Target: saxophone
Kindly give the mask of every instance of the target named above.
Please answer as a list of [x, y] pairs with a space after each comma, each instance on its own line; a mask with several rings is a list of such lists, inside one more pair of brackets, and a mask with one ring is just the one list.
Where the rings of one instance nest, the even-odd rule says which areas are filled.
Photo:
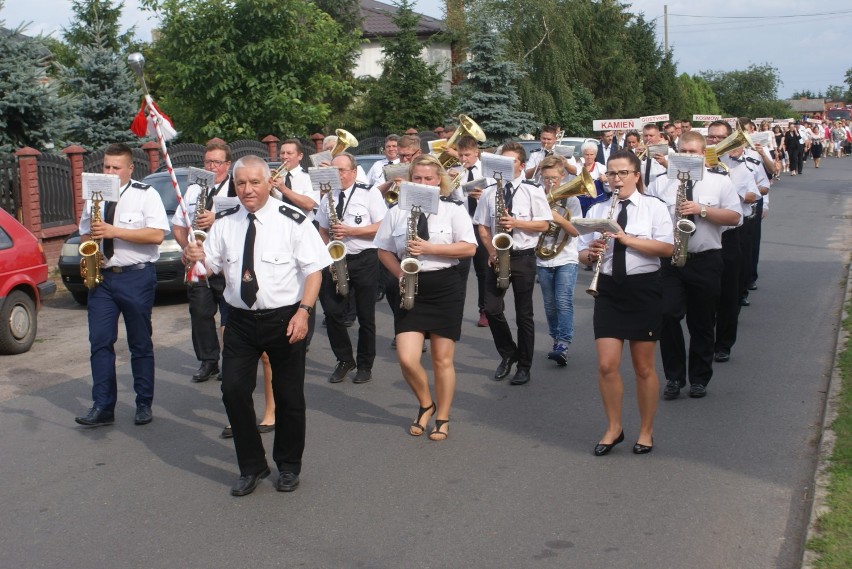
[[[80, 265], [80, 273], [86, 288], [92, 289], [102, 283], [103, 279], [100, 269], [104, 259], [99, 242], [91, 239], [80, 244], [78, 249], [81, 256]], [[100, 192], [93, 192], [92, 197], [92, 209], [90, 223], [101, 222], [101, 196]]]
[[417, 228], [419, 219], [421, 215], [421, 208], [418, 206], [413, 206], [408, 221], [406, 239], [405, 255], [400, 264], [403, 274], [400, 284], [400, 308], [407, 310], [413, 309], [415, 297], [418, 291], [418, 274], [421, 268], [420, 261], [413, 257], [410, 252], [409, 243], [417, 238]]
[[[609, 241], [609, 237], [604, 237], [605, 245], [604, 250], [598, 256], [593, 272], [593, 276], [589, 286], [586, 291], [586, 292], [594, 297], [598, 297], [598, 283], [607, 246]], [[618, 203], [619, 188], [612, 188], [611, 205], [607, 219], [612, 221], [614, 214], [615, 208]]]
[[678, 267], [682, 267], [686, 264], [688, 253], [688, 245], [689, 237], [696, 231], [696, 224], [685, 216], [680, 213], [681, 206], [687, 201], [686, 188], [691, 176], [688, 171], [678, 171], [677, 178], [680, 182], [677, 191], [675, 203], [675, 220], [674, 243], [674, 251], [671, 260], [672, 266]]
[[500, 289], [507, 289], [509, 285], [511, 276], [510, 263], [510, 255], [514, 242], [512, 237], [505, 227], [500, 224], [499, 220], [503, 217], [507, 215], [502, 176], [496, 176], [497, 186], [495, 197], [495, 216], [498, 221], [496, 229], [497, 233], [492, 237], [492, 245], [495, 249], [497, 253], [494, 265], [494, 269], [497, 275], [497, 287]]
[[[336, 290], [339, 295], [343, 296], [347, 296], [349, 291], [349, 281], [348, 270], [346, 260], [347, 249], [344, 242], [337, 240], [330, 240], [327, 246], [328, 251], [332, 259], [332, 264], [330, 268], [332, 278], [336, 285]], [[329, 228], [330, 234], [333, 226], [341, 223], [336, 212], [332, 191], [327, 191], [327, 200]]]
[[[201, 245], [206, 239], [207, 235], [205, 231], [199, 229], [198, 222], [198, 216], [206, 213], [207, 209], [206, 205], [208, 197], [209, 191], [207, 180], [203, 178], [199, 178], [196, 182], [200, 186], [200, 191], [196, 203], [196, 207], [191, 227], [195, 240]], [[195, 263], [187, 262], [185, 269], [185, 284], [189, 284], [191, 281], [192, 270]]]

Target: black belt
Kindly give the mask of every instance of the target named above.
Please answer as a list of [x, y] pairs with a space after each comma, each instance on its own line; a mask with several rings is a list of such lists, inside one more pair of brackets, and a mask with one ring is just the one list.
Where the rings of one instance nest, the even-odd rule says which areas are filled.
[[144, 269], [152, 265], [152, 263], [141, 263], [133, 265], [126, 266], [122, 266], [106, 267], [102, 268], [102, 271], [117, 273], [121, 273], [135, 271]]
[[347, 254], [346, 257], [348, 259], [354, 259], [359, 257], [360, 256], [370, 253], [377, 254], [377, 248], [373, 247], [362, 250], [361, 252], [353, 254]]
[[530, 249], [516, 250], [512, 250], [510, 253], [510, 257], [518, 257], [535, 256], [535, 248], [528, 248]]
[[693, 259], [702, 257], [712, 253], [720, 253], [722, 249], [709, 249], [711, 250], [700, 251], [702, 252], [688, 253], [687, 255], [687, 259]]
[[229, 305], [229, 311], [241, 315], [259, 320], [275, 317], [287, 312], [294, 311], [298, 308], [299, 303], [295, 303], [295, 304], [278, 308], [250, 310], [236, 307]]

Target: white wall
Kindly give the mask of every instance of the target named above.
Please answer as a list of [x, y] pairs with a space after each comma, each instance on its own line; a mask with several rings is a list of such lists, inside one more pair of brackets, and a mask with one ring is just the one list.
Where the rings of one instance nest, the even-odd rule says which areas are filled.
[[[364, 76], [379, 77], [382, 71], [381, 60], [383, 56], [382, 51], [382, 44], [377, 40], [372, 40], [361, 44], [361, 50], [353, 72], [356, 77]], [[449, 43], [443, 42], [434, 42], [424, 45], [421, 55], [422, 59], [430, 64], [437, 64], [443, 73], [442, 90], [449, 94], [451, 82], [451, 48]]]

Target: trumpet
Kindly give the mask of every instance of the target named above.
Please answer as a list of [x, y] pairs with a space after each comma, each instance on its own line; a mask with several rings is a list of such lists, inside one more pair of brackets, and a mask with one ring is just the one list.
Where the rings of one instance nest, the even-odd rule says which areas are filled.
[[270, 196], [283, 201], [284, 198], [283, 193], [272, 185], [274, 182], [282, 176], [286, 176], [289, 172], [289, 170], [286, 165], [286, 163], [283, 163], [271, 173], [269, 181], [270, 185], [270, 191], [269, 189]]
[[[594, 297], [598, 297], [598, 283], [607, 247], [609, 243], [609, 237], [604, 237], [605, 245], [604, 250], [599, 253], [593, 272], [593, 276], [589, 286], [586, 291], [586, 292]], [[611, 199], [612, 203], [609, 211], [607, 219], [612, 220], [614, 215], [615, 208], [618, 203], [619, 188], [613, 188]]]

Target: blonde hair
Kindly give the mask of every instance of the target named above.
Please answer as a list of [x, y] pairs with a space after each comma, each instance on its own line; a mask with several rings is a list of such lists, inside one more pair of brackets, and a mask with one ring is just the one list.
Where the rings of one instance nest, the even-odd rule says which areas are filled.
[[429, 166], [434, 168], [440, 179], [440, 196], [448, 196], [452, 191], [452, 183], [447, 172], [438, 159], [434, 156], [429, 154], [419, 156], [412, 161], [409, 170], [409, 179], [412, 177], [415, 166]]

